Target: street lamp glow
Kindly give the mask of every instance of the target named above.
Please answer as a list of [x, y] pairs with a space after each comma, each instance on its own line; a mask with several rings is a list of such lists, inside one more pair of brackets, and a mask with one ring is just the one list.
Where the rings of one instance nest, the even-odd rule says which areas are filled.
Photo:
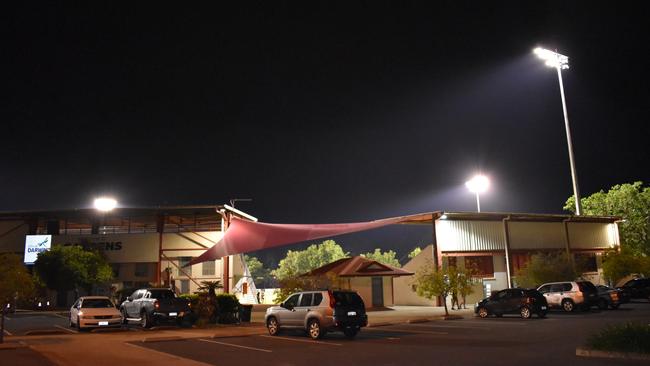
[[568, 69], [569, 67], [568, 56], [563, 55], [559, 53], [546, 49], [540, 47], [536, 47], [533, 52], [541, 59], [544, 60], [547, 66], [552, 67], [563, 69]]
[[544, 60], [547, 66], [554, 67], [557, 71], [564, 117], [570, 165], [575, 203], [576, 211], [576, 215], [581, 215], [582, 211], [578, 181], [573, 152], [573, 148], [565, 97], [561, 70], [569, 68], [568, 57], [559, 53], [538, 47], [532, 51], [541, 59]]
[[486, 191], [489, 187], [489, 180], [486, 176], [482, 175], [476, 175], [470, 180], [465, 183], [466, 186], [471, 192], [476, 193], [482, 193]]
[[465, 183], [466, 187], [472, 192], [476, 194], [477, 208], [478, 213], [481, 211], [480, 206], [480, 193], [486, 192], [488, 190], [490, 183], [489, 179], [483, 175], [476, 175], [470, 180]]
[[115, 199], [106, 197], [102, 197], [94, 200], [94, 207], [98, 210], [104, 212], [112, 211], [113, 209], [117, 207], [117, 202]]

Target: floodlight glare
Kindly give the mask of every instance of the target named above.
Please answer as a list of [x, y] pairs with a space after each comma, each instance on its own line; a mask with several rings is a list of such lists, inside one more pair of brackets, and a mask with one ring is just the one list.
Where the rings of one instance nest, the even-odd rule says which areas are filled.
[[98, 198], [94, 200], [94, 206], [97, 210], [101, 211], [106, 212], [110, 211], [117, 207], [117, 202], [115, 199], [106, 197], [101, 197], [103, 198]]
[[546, 65], [550, 67], [553, 67], [561, 69], [569, 69], [568, 56], [563, 55], [553, 51], [539, 47], [536, 47], [533, 52], [541, 59], [544, 60]]
[[470, 180], [465, 183], [466, 186], [471, 192], [476, 193], [482, 193], [486, 191], [489, 187], [489, 180], [486, 176], [482, 175], [476, 175]]

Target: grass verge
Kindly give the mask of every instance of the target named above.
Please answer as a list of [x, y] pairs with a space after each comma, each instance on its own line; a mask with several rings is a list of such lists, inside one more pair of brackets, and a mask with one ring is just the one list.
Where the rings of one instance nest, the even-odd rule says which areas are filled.
[[619, 352], [630, 352], [650, 354], [650, 325], [646, 324], [632, 323], [608, 326], [599, 332], [591, 336], [587, 341], [588, 346], [596, 350]]

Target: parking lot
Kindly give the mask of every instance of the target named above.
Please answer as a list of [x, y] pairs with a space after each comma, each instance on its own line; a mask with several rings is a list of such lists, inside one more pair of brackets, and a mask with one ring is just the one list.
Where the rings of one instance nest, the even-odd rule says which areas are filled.
[[[648, 362], [616, 359], [586, 358], [575, 356], [576, 347], [583, 346], [588, 336], [606, 325], [628, 322], [650, 322], [650, 304], [646, 302], [626, 304], [617, 310], [565, 313], [552, 311], [546, 319], [523, 320], [516, 316], [482, 319], [465, 314], [464, 319], [449, 321], [441, 320], [413, 323], [407, 323], [365, 328], [354, 340], [348, 340], [340, 333], [328, 333], [324, 339], [317, 341], [310, 340], [302, 331], [285, 331], [275, 337], [268, 336], [262, 327], [252, 327], [258, 330], [250, 335], [210, 335], [197, 329], [181, 329], [170, 327], [162, 327], [142, 331], [136, 324], [109, 332], [84, 332], [76, 335], [76, 330], [67, 328], [67, 319], [61, 314], [18, 314], [7, 321], [8, 332], [29, 333], [28, 326], [59, 331], [77, 340], [76, 344], [84, 344], [85, 340], [109, 339], [121, 345], [116, 352], [146, 355], [151, 351], [158, 357], [215, 365], [232, 364], [254, 365], [258, 364], [279, 365], [295, 365], [308, 363], [314, 365], [351, 364], [406, 365], [458, 364], [469, 365], [518, 365], [522, 363], [544, 365], [570, 362], [577, 365], [640, 365]], [[48, 352], [56, 352], [57, 346], [51, 346]], [[29, 343], [30, 337], [23, 337]]]
[[483, 319], [472, 317], [454, 321], [441, 320], [419, 323], [391, 325], [364, 329], [355, 340], [347, 340], [341, 333], [330, 333], [320, 341], [311, 341], [302, 331], [287, 331], [276, 337], [261, 335], [243, 337], [190, 339], [178, 341], [131, 344], [214, 365], [239, 363], [252, 365], [264, 360], [264, 364], [277, 365], [309, 364], [314, 365], [348, 364], [409, 365], [454, 364], [473, 365], [546, 364], [570, 362], [579, 365], [644, 364], [646, 362], [576, 357], [575, 348], [583, 345], [588, 335], [606, 325], [629, 321], [650, 322], [650, 303], [634, 303], [615, 311], [596, 311], [567, 313], [553, 312], [545, 319], [536, 318], [525, 321], [515, 316]]

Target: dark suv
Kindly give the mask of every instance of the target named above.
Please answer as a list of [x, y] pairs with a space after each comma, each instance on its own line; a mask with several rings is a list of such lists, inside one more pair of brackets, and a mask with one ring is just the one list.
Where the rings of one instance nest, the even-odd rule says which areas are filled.
[[542, 294], [533, 289], [511, 288], [513, 289], [505, 289], [492, 294], [491, 296], [479, 302], [475, 305], [475, 313], [482, 318], [486, 318], [490, 315], [494, 315], [500, 317], [504, 314], [519, 314], [522, 318], [527, 319], [531, 318], [532, 314], [536, 314], [541, 318], [545, 317], [548, 309], [547, 301]]
[[354, 338], [361, 328], [367, 325], [367, 317], [364, 303], [360, 296], [354, 291], [326, 291], [306, 291], [292, 294], [278, 306], [274, 306], [267, 309], [265, 319], [269, 334], [274, 336], [278, 334], [281, 328], [301, 328], [306, 330], [312, 339], [318, 339], [324, 336], [327, 331], [341, 331], [349, 338]]
[[650, 301], [650, 278], [638, 278], [627, 281], [622, 287], [616, 288], [624, 293], [624, 297], [631, 299], [646, 299]]

